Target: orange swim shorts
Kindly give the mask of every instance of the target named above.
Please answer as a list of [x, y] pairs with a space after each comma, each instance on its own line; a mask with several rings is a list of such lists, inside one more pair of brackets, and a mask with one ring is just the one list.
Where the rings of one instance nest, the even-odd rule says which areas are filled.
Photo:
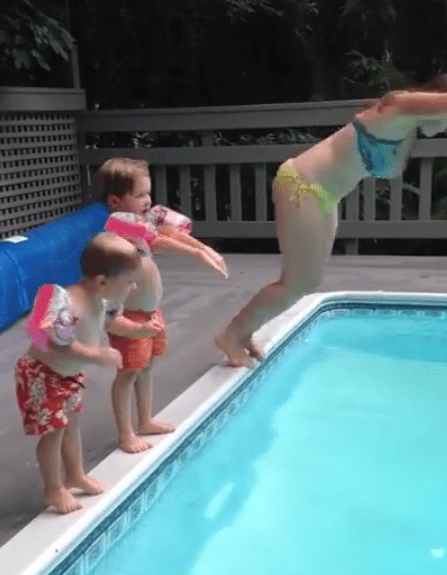
[[84, 376], [81, 374], [65, 377], [55, 372], [44, 364], [28, 356], [24, 356], [18, 360], [15, 370], [16, 393], [19, 409], [21, 413], [24, 430], [27, 435], [41, 436], [51, 431], [67, 427], [67, 416], [68, 412], [80, 412], [83, 408], [81, 401], [81, 390], [84, 386]]
[[152, 319], [156, 319], [163, 325], [163, 329], [157, 337], [137, 338], [130, 338], [109, 334], [110, 341], [110, 345], [121, 353], [123, 358], [123, 369], [141, 369], [147, 366], [152, 357], [163, 355], [166, 349], [166, 335], [164, 327], [165, 326], [162, 311], [158, 309], [152, 312], [124, 310], [123, 316], [135, 322], [144, 323]]

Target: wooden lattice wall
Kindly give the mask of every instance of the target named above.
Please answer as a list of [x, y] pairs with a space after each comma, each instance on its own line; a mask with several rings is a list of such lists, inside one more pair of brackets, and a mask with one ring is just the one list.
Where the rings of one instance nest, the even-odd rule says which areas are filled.
[[74, 210], [81, 202], [80, 174], [77, 150], [76, 132], [73, 112], [39, 112], [35, 113], [0, 113], [0, 238], [5, 238], [21, 233], [56, 217]]
[[0, 89], [0, 240], [22, 234], [32, 228], [76, 209], [82, 202], [82, 197], [75, 116], [78, 111], [85, 109], [85, 93], [81, 89], [2, 87]]

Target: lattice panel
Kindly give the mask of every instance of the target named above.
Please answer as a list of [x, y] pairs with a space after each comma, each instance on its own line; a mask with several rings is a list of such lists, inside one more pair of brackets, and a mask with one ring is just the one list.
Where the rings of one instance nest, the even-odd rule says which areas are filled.
[[73, 112], [64, 112], [20, 113], [0, 114], [0, 238], [5, 238], [22, 233], [45, 222], [75, 210], [82, 202], [75, 122]]

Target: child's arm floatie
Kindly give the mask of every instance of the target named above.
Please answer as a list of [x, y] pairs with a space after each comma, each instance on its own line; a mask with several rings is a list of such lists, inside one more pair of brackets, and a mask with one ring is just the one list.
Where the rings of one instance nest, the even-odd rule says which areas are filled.
[[143, 255], [149, 255], [153, 242], [157, 236], [157, 232], [155, 227], [150, 221], [146, 221], [141, 217], [135, 214], [126, 212], [116, 212], [111, 215], [105, 223], [104, 230], [112, 232], [125, 239], [135, 242], [138, 248], [142, 251]]
[[28, 336], [35, 345], [44, 351], [48, 351], [51, 342], [59, 346], [68, 346], [75, 340], [75, 327], [78, 320], [72, 311], [70, 299], [66, 290], [60, 286], [55, 284], [49, 284], [41, 287], [38, 292], [35, 299], [33, 309], [25, 324], [25, 329]]

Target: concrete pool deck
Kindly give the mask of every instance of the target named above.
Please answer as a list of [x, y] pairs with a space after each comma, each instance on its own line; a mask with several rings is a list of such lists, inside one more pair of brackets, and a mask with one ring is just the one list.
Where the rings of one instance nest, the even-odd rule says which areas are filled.
[[[173, 257], [157, 258], [164, 281], [164, 307], [170, 345], [167, 355], [154, 365], [155, 413], [162, 409], [206, 372], [221, 359], [213, 344], [213, 337], [242, 305], [263, 285], [277, 278], [282, 263], [279, 255], [262, 255], [228, 254], [226, 258], [230, 272], [230, 280], [221, 279], [210, 270]], [[41, 486], [34, 453], [36, 440], [25, 436], [22, 431], [15, 402], [13, 375], [15, 361], [25, 350], [28, 344], [23, 331], [21, 320], [0, 336], [2, 359], [0, 365], [4, 381], [1, 391], [0, 462], [0, 545], [2, 545], [42, 510]], [[447, 292], [447, 257], [353, 256], [334, 256], [329, 263], [319, 292], [346, 290], [425, 292]], [[109, 394], [113, 373], [106, 369], [91, 369], [84, 401], [86, 406], [82, 422], [85, 462], [88, 471], [115, 449], [115, 433], [110, 404]]]

